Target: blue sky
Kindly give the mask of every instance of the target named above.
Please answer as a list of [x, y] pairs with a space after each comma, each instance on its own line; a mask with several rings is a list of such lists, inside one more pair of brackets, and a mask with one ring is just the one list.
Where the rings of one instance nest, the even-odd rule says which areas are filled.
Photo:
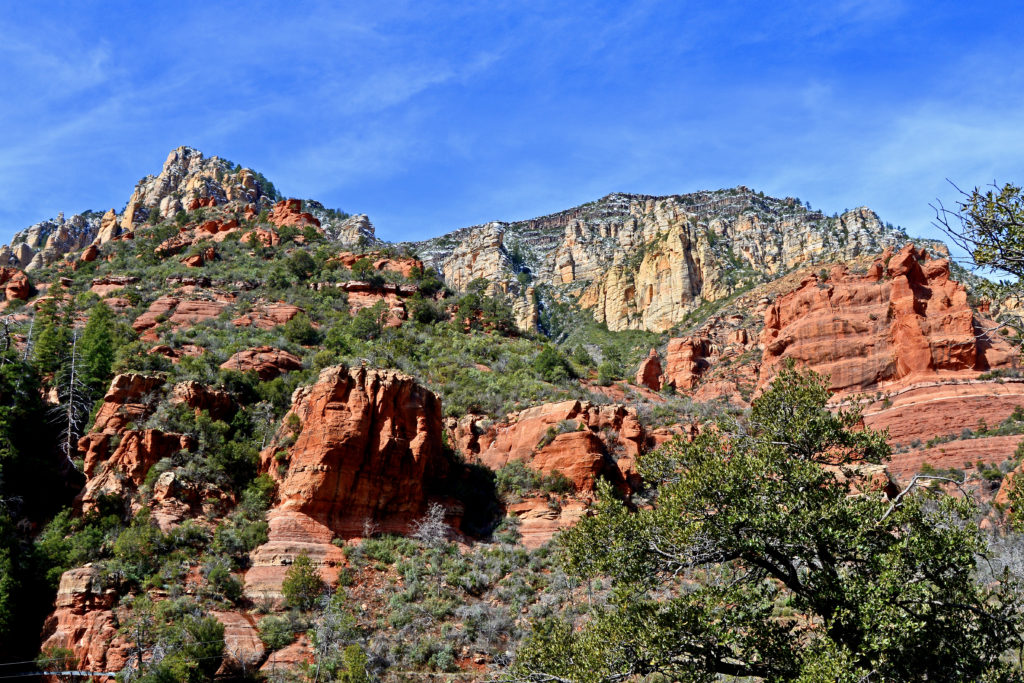
[[0, 238], [59, 211], [122, 208], [137, 178], [158, 171], [169, 150], [184, 143], [264, 172], [285, 193], [371, 216], [381, 237], [393, 240], [422, 238], [487, 220], [527, 218], [567, 208], [615, 191], [667, 194], [744, 184], [780, 196], [797, 196], [828, 212], [866, 204], [913, 234], [932, 235], [930, 201], [956, 199], [945, 178], [965, 186], [1024, 179], [1024, 41], [1018, 40], [1024, 12], [1019, 3], [839, 1], [829, 2], [514, 2], [138, 3], [2, 3], [0, 37]]

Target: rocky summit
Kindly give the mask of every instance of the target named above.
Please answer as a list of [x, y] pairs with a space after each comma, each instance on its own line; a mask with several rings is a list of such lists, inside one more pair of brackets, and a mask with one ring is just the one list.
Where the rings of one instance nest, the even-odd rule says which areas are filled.
[[858, 429], [880, 430], [892, 456], [865, 466], [871, 491], [893, 496], [923, 474], [943, 477], [931, 492], [978, 502], [977, 524], [997, 538], [1007, 529], [1024, 448], [1024, 393], [1018, 337], [939, 241], [912, 238], [865, 207], [829, 216], [794, 198], [773, 198], [745, 187], [667, 196], [612, 194], [578, 207], [530, 220], [486, 223], [417, 243], [379, 240], [369, 218], [283, 195], [260, 172], [181, 146], [131, 190], [124, 207], [43, 221], [20, 231], [1, 251], [0, 397], [5, 411], [0, 489], [0, 663], [40, 659], [38, 669], [172, 676], [161, 680], [341, 680], [357, 667], [374, 680], [491, 680], [506, 675], [518, 649], [544, 617], [576, 618], [615, 599], [607, 584], [572, 580], [560, 539], [614, 496], [628, 515], [657, 508], [650, 456], [749, 420], [753, 406], [789, 368], [821, 373], [830, 411], [858, 410]]

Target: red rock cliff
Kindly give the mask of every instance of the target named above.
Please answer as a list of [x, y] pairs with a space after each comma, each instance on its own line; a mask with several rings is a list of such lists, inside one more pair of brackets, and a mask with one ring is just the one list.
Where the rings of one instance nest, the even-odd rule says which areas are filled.
[[361, 535], [365, 520], [374, 521], [381, 530], [405, 531], [410, 521], [422, 513], [425, 506], [423, 477], [441, 465], [441, 403], [434, 395], [401, 372], [361, 368], [349, 369], [340, 366], [324, 369], [314, 385], [296, 390], [283, 430], [287, 433], [298, 419], [298, 433], [291, 447], [265, 450], [261, 467], [279, 479], [280, 509], [298, 511], [329, 527], [335, 534], [346, 537]]
[[797, 290], [778, 298], [765, 314], [761, 384], [769, 382], [781, 362], [789, 358], [830, 376], [834, 392], [856, 392], [883, 386], [887, 388], [939, 377], [971, 377], [982, 371], [1011, 364], [1011, 347], [995, 335], [985, 334], [967, 300], [967, 292], [961, 284], [951, 280], [948, 259], [929, 260], [927, 253], [909, 244], [896, 254], [876, 261], [863, 276], [849, 274], [843, 267], [836, 267], [825, 281], [814, 275], [805, 279]]

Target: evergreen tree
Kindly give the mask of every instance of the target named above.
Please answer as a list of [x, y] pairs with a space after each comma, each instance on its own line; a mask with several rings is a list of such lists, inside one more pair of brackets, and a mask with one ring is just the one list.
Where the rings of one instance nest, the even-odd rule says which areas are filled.
[[100, 301], [92, 308], [80, 341], [81, 369], [82, 382], [94, 397], [102, 395], [110, 381], [115, 354], [114, 313], [105, 302]]
[[316, 605], [325, 589], [325, 585], [318, 570], [312, 563], [307, 553], [303, 552], [296, 557], [291, 567], [286, 571], [284, 580], [282, 584], [282, 593], [286, 604], [304, 611], [308, 611]]
[[42, 374], [57, 373], [72, 341], [71, 333], [70, 305], [64, 307], [63, 312], [59, 303], [64, 299], [64, 289], [57, 283], [51, 288], [50, 293], [39, 306], [34, 323], [35, 332], [32, 352], [35, 365]]

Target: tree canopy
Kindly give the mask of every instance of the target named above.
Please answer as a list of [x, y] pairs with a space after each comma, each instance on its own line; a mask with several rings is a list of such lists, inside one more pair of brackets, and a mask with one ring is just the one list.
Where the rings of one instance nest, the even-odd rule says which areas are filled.
[[596, 513], [562, 536], [567, 572], [587, 582], [600, 578], [612, 582], [607, 601], [597, 601], [578, 624], [556, 617], [538, 622], [518, 653], [513, 675], [520, 681], [618, 681], [659, 674], [673, 681], [711, 681], [727, 676], [774, 681], [1020, 681], [1020, 674], [1003, 660], [1009, 648], [1019, 645], [1020, 603], [1010, 579], [980, 582], [976, 569], [987, 548], [967, 498], [934, 494], [916, 478], [905, 491], [884, 493], [879, 478], [890, 450], [882, 433], [860, 428], [857, 411], [830, 412], [825, 405], [830, 395], [823, 377], [788, 367], [754, 403], [748, 419], [705, 429], [691, 444], [677, 439], [641, 459], [640, 470], [653, 489], [653, 506], [632, 511], [603, 483]]

